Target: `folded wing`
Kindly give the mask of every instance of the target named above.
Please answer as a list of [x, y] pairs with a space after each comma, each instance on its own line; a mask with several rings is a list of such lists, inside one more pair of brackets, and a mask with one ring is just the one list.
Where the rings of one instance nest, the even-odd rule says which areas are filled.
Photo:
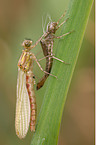
[[29, 128], [30, 118], [30, 102], [29, 97], [26, 86], [26, 73], [21, 70], [22, 69], [18, 68], [18, 72], [17, 85], [17, 96], [16, 107], [16, 111], [15, 124], [15, 128], [17, 136], [21, 139], [25, 137], [27, 133]]

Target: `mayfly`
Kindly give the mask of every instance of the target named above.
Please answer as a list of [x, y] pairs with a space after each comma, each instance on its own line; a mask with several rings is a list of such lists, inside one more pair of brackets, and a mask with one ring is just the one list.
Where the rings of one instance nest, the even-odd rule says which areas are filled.
[[[33, 65], [34, 59], [42, 71], [45, 73], [49, 74], [49, 73], [43, 70], [37, 59], [33, 53], [29, 52], [29, 50], [35, 47], [38, 44], [36, 41], [35, 45], [32, 45], [32, 41], [30, 40], [25, 40], [22, 44], [22, 45], [24, 48], [24, 49], [18, 63], [18, 71], [17, 88], [17, 94], [16, 111], [15, 124], [15, 128], [17, 136], [21, 139], [25, 137], [27, 133], [29, 127], [29, 123], [30, 123], [30, 127], [31, 131], [35, 131], [36, 117], [36, 109], [37, 111], [36, 104], [36, 99], [34, 89], [34, 78], [33, 69]], [[41, 40], [39, 38], [39, 40], [38, 42]]]
[[[53, 60], [53, 58], [57, 60], [66, 64], [67, 64], [69, 63], [65, 63], [62, 59], [61, 61], [60, 59], [55, 57], [53, 54], [53, 46], [54, 38], [57, 38], [58, 39], [71, 33], [72, 33], [72, 31], [64, 34], [60, 36], [56, 36], [54, 35], [59, 28], [68, 20], [68, 18], [64, 21], [58, 26], [59, 22], [61, 19], [61, 18], [65, 16], [65, 12], [59, 19], [57, 22], [52, 22], [48, 23], [46, 33], [43, 29], [43, 33], [45, 34], [44, 36], [44, 40], [43, 38], [40, 42], [43, 52], [43, 53], [45, 57], [43, 58], [46, 58], [46, 65], [45, 69], [47, 73], [48, 72], [50, 73], [52, 68]], [[46, 74], [46, 72], [44, 75], [37, 84], [37, 90], [41, 88], [44, 84], [49, 75], [50, 74]], [[49, 18], [50, 20], [50, 17]]]

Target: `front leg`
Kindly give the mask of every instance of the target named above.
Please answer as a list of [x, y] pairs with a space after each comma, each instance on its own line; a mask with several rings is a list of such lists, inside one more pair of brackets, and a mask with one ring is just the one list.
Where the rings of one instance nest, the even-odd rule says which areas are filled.
[[[28, 50], [30, 50], [37, 46], [37, 45], [41, 40], [44, 36], [45, 38], [45, 32], [36, 42], [34, 45], [30, 46], [30, 49]], [[47, 36], [49, 33], [50, 32], [47, 32]]]

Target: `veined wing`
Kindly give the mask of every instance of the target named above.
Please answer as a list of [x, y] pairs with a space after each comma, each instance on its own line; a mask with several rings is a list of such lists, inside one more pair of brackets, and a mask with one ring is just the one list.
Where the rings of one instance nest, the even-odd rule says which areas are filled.
[[26, 86], [26, 73], [25, 73], [19, 68], [18, 67], [18, 72], [17, 87], [17, 95], [16, 110], [15, 124], [15, 128], [17, 136], [21, 139], [25, 137], [29, 128], [30, 118], [30, 102], [29, 97]]

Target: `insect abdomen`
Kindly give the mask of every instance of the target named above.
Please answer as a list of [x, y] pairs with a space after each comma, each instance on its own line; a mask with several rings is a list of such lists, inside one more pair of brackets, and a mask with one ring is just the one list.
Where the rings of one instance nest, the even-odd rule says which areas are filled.
[[[46, 57], [46, 67], [45, 68], [46, 72], [47, 72], [50, 73], [52, 68], [53, 60], [53, 58], [51, 57]], [[44, 75], [37, 84], [36, 89], [38, 90], [42, 87], [43, 87], [44, 84], [49, 75], [50, 74], [46, 74], [46, 73]]]
[[31, 112], [30, 123], [30, 127], [31, 131], [35, 131], [36, 118], [37, 112], [36, 99], [34, 89], [34, 77], [33, 79], [34, 76], [31, 70], [29, 70], [26, 74], [26, 85], [29, 96], [30, 102]]

